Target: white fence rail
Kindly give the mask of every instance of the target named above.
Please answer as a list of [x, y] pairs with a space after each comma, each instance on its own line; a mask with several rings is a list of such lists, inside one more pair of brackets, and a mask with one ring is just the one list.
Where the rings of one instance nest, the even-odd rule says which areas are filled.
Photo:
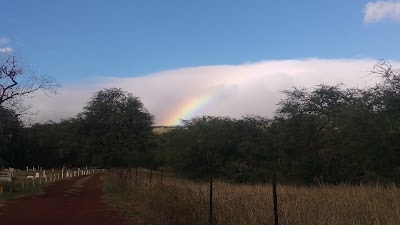
[[7, 171], [0, 172], [0, 181], [4, 181], [11, 182], [14, 177], [15, 177], [15, 173], [14, 169], [10, 169]]
[[9, 190], [11, 194], [16, 185], [20, 185], [22, 190], [25, 187], [33, 186], [38, 185], [42, 185], [42, 181], [46, 183], [53, 182], [67, 178], [71, 178], [99, 173], [102, 169], [86, 167], [82, 168], [72, 168], [68, 169], [64, 167], [59, 171], [53, 169], [46, 174], [46, 170], [42, 170], [42, 168], [38, 166], [39, 170], [34, 167], [31, 171], [27, 166], [26, 172], [19, 170], [18, 179], [16, 176], [16, 169], [10, 168], [0, 171], [0, 197], [4, 194], [5, 186], [9, 186]]

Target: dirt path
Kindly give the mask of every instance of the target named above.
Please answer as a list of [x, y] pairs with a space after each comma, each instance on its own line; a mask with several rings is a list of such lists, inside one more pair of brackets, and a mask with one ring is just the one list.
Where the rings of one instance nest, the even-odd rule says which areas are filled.
[[69, 180], [60, 181], [49, 187], [44, 195], [27, 197], [7, 201], [4, 206], [0, 207], [0, 223], [6, 225], [97, 225], [114, 225], [125, 224], [125, 219], [117, 212], [112, 210], [102, 201], [101, 197], [103, 194], [100, 187], [101, 183], [100, 178], [101, 174], [97, 174], [90, 177], [85, 181], [83, 180], [77, 181], [82, 178], [76, 178]]

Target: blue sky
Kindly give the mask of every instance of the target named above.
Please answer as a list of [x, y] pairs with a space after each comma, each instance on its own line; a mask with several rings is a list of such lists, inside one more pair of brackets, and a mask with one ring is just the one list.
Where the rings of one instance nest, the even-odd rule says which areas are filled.
[[67, 88], [82, 81], [99, 77], [133, 78], [138, 76], [145, 77], [165, 71], [205, 66], [238, 65], [268, 61], [316, 59], [332, 60], [341, 59], [355, 60], [364, 59], [384, 59], [396, 61], [400, 59], [400, 1], [339, 0], [333, 1], [310, 0], [298, 1], [277, 1], [257, 0], [247, 1], [209, 0], [197, 1], [171, 0], [167, 1], [137, 0], [112, 1], [96, 0], [43, 0], [39, 1], [27, 0], [2, 0], [0, 18], [0, 50], [8, 48], [19, 51], [25, 62], [42, 73], [53, 75]]

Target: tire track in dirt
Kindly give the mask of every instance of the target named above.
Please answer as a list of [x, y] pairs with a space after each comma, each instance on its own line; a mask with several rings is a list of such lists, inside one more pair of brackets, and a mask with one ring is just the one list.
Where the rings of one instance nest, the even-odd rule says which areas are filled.
[[100, 225], [114, 225], [125, 224], [125, 219], [117, 212], [111, 209], [103, 202], [101, 198], [103, 194], [100, 186], [101, 182], [100, 178], [101, 174], [97, 174], [88, 178], [88, 180], [77, 186], [76, 182], [83, 177], [59, 181], [46, 189], [44, 195], [25, 197], [7, 201], [4, 206], [0, 207], [0, 218], [1, 224], [10, 225]]

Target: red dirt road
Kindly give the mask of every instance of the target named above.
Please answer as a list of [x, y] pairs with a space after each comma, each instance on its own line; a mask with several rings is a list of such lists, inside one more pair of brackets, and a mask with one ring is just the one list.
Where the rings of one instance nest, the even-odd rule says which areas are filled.
[[125, 220], [122, 215], [108, 207], [102, 200], [101, 182], [100, 178], [101, 174], [97, 174], [92, 176], [82, 184], [82, 187], [75, 191], [74, 186], [75, 182], [83, 177], [66, 180], [57, 182], [45, 190], [45, 195], [26, 197], [7, 201], [4, 206], [0, 206], [0, 224], [9, 225], [116, 225], [125, 224]]

